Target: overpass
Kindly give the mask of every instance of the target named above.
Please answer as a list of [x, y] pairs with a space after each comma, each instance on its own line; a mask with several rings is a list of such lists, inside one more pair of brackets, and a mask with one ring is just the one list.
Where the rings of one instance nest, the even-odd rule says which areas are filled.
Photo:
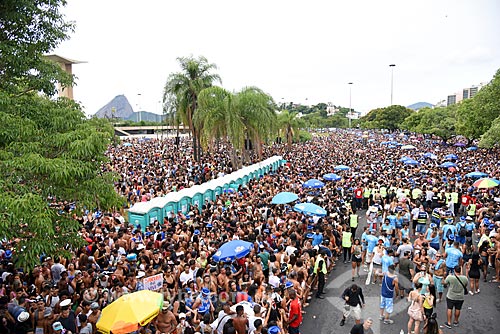
[[179, 131], [179, 133], [189, 133], [189, 127], [183, 126], [182, 125], [178, 127], [177, 126], [157, 125], [146, 125], [142, 126], [114, 126], [115, 135], [121, 137], [142, 135], [169, 134], [173, 134], [177, 132], [177, 128]]

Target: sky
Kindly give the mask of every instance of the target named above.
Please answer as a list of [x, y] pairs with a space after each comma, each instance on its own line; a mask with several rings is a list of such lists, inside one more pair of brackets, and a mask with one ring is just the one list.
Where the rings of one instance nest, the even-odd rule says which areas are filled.
[[391, 105], [391, 70], [393, 70], [393, 104], [409, 105], [421, 101], [435, 103], [464, 88], [490, 81], [500, 65], [500, 1], [494, 0], [393, 0], [307, 1], [255, 0], [251, 1], [229, 0], [142, 0], [69, 0], [63, 11], [67, 19], [76, 22], [75, 32], [54, 51], [61, 56], [88, 62], [72, 66], [77, 79], [74, 94], [75, 100], [81, 102], [87, 115], [93, 114], [117, 95], [125, 94], [133, 108], [160, 113], [164, 86], [169, 74], [180, 71], [176, 57], [203, 55], [216, 66], [224, 88], [235, 92], [246, 86], [257, 86], [272, 96], [277, 103], [290, 102], [310, 105], [322, 102], [348, 107], [350, 99], [352, 108], [365, 113], [372, 109]]

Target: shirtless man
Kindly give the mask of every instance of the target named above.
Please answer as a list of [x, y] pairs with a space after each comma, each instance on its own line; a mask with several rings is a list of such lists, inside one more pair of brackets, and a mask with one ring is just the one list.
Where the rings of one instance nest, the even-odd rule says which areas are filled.
[[161, 314], [160, 312], [154, 321], [156, 329], [156, 334], [166, 334], [173, 333], [176, 329], [177, 325], [177, 321], [174, 314], [169, 310], [170, 305], [168, 301], [164, 301], [162, 310]]
[[247, 316], [244, 313], [244, 309], [242, 305], [238, 305], [236, 308], [236, 313], [237, 313], [236, 317], [233, 318], [233, 325], [236, 330], [236, 334], [246, 334], [246, 328], [249, 324]]
[[219, 288], [223, 291], [229, 291], [229, 285], [228, 287], [229, 279], [228, 274], [229, 276], [231, 272], [230, 268], [223, 268], [217, 278]]

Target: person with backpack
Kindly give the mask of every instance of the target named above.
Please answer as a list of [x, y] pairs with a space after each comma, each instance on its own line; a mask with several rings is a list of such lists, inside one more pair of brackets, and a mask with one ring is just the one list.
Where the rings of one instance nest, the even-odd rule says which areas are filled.
[[466, 225], [466, 218], [462, 216], [456, 226], [457, 234], [455, 237], [455, 241], [459, 243], [460, 245], [464, 245], [466, 241], [467, 230]]
[[449, 219], [447, 219], [446, 218], [445, 223], [442, 228], [442, 236], [443, 242], [446, 241], [450, 240], [456, 236], [457, 232], [456, 228], [453, 224], [453, 220]]

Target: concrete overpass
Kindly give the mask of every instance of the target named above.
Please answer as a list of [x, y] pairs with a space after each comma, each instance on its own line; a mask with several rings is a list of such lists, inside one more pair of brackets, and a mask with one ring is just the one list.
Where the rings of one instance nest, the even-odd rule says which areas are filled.
[[[115, 134], [116, 136], [123, 137], [131, 136], [144, 135], [167, 134], [172, 134], [177, 132], [177, 126], [147, 125], [144, 126], [114, 126]], [[179, 133], [183, 134], [184, 133], [189, 133], [189, 127], [183, 126], [179, 126]]]

